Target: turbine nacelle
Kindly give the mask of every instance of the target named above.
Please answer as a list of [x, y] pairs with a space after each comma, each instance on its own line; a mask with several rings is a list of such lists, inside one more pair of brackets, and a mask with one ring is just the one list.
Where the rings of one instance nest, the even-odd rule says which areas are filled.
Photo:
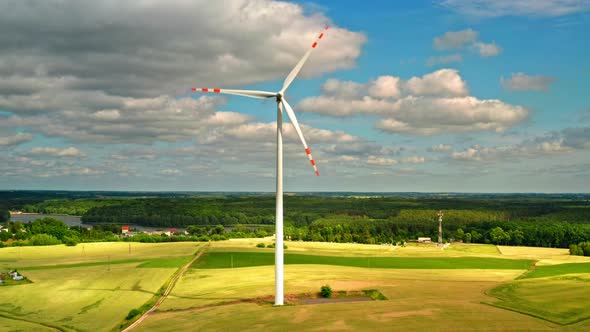
[[191, 91], [204, 92], [210, 92], [224, 94], [237, 95], [254, 98], [275, 98], [279, 107], [283, 106], [303, 145], [306, 153], [314, 170], [316, 175], [319, 176], [316, 164], [311, 155], [311, 152], [306, 142], [297, 120], [296, 116], [291, 107], [284, 96], [287, 89], [296, 77], [312, 52], [318, 45], [320, 41], [324, 36], [325, 32], [330, 27], [326, 26], [324, 32], [320, 33], [314, 42], [308, 50], [287, 76], [280, 91], [276, 92], [272, 92], [252, 90], [242, 90], [213, 88], [192, 88]]

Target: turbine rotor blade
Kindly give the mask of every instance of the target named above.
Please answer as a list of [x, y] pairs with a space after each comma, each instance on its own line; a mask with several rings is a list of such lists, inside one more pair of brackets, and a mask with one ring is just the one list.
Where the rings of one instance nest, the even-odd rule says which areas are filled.
[[307, 60], [313, 49], [315, 49], [319, 42], [323, 37], [326, 30], [328, 30], [329, 26], [326, 26], [323, 32], [319, 34], [317, 38], [311, 46], [311, 47], [304, 55], [292, 70], [286, 78], [284, 82], [283, 86], [280, 92], [282, 95], [293, 81], [302, 68], [304, 64]]
[[306, 153], [315, 172], [317, 176], [319, 176], [319, 172], [317, 168], [316, 164], [311, 154], [311, 152], [306, 142], [300, 127], [297, 119], [293, 110], [284, 97], [281, 101], [283, 105], [291, 122], [297, 133], [304, 147]]
[[269, 92], [265, 91], [247, 90], [219, 89], [221, 88], [194, 88], [194, 87], [190, 90], [197, 92], [208, 92], [225, 94], [236, 95], [255, 98], [269, 98], [276, 97], [278, 93]]

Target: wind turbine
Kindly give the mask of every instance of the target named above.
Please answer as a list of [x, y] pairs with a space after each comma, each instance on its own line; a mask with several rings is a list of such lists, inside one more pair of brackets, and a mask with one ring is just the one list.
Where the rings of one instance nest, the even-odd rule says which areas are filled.
[[275, 98], [277, 103], [277, 151], [276, 174], [276, 218], [275, 253], [275, 306], [280, 306], [284, 304], [284, 256], [283, 233], [283, 163], [282, 126], [283, 106], [301, 141], [316, 175], [319, 176], [319, 172], [304, 137], [294, 112], [284, 96], [285, 92], [296, 77], [312, 52], [317, 46], [329, 27], [326, 26], [316, 39], [308, 50], [287, 76], [280, 91], [276, 92], [259, 91], [251, 90], [240, 90], [213, 88], [192, 88], [191, 91], [202, 92], [209, 92], [242, 96], [254, 98]]

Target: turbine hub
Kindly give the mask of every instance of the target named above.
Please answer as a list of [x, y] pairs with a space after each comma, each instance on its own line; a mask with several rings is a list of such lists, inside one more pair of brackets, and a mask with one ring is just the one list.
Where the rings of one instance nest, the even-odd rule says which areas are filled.
[[276, 96], [276, 99], [277, 103], [281, 102], [283, 97], [282, 93], [280, 92], [278, 92]]

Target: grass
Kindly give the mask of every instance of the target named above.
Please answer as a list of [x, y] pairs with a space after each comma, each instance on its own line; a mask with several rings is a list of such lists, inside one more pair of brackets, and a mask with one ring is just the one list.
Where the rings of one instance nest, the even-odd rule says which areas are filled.
[[44, 330], [50, 325], [65, 331], [109, 331], [117, 328], [131, 309], [141, 307], [153, 297], [176, 270], [190, 259], [198, 247], [196, 243], [176, 243], [154, 244], [132, 243], [130, 252], [128, 243], [88, 243], [74, 247], [59, 246], [10, 248], [0, 248], [0, 265], [4, 264], [1, 269], [17, 268], [33, 283], [10, 287], [3, 287], [0, 299], [0, 330], [4, 331], [3, 326], [12, 326], [23, 331]]
[[216, 305], [233, 300], [269, 295], [274, 293], [274, 266], [260, 266], [243, 268], [238, 271], [230, 269], [192, 269], [181, 279], [169, 298], [163, 304], [160, 312], [152, 315], [139, 326], [138, 331], [181, 331], [185, 330], [270, 331], [300, 330], [311, 331], [348, 330], [368, 331], [383, 330], [425, 331], [432, 330], [434, 326], [441, 326], [440, 330], [502, 330], [510, 326], [514, 332], [535, 329], [540, 331], [549, 330], [544, 322], [512, 312], [480, 304], [486, 299], [485, 290], [511, 280], [520, 274], [523, 270], [454, 270], [368, 269], [356, 267], [317, 265], [286, 265], [285, 270], [285, 294], [317, 293], [322, 285], [329, 284], [334, 291], [377, 289], [389, 300], [351, 303], [342, 303], [274, 308], [252, 304]]
[[34, 322], [29, 322], [25, 320], [16, 319], [5, 317], [0, 313], [0, 331], [9, 331], [13, 332], [22, 331], [33, 331], [40, 332], [51, 331], [55, 331], [55, 329], [48, 326], [41, 325]]
[[192, 242], [160, 243], [147, 243], [105, 242], [99, 243], [81, 243], [73, 247], [63, 245], [36, 247], [12, 247], [0, 248], [0, 271], [15, 268], [63, 265], [69, 265], [81, 263], [127, 261], [133, 262], [153, 258], [174, 257], [191, 255], [196, 251], [199, 244]]
[[576, 256], [569, 254], [569, 249], [557, 248], [526, 247], [520, 246], [497, 246], [503, 257], [508, 257], [537, 260], [537, 266], [562, 264], [567, 263], [585, 263], [590, 262], [590, 257]]
[[542, 266], [538, 266], [533, 270], [526, 274], [522, 276], [522, 279], [538, 278], [549, 277], [568, 274], [590, 273], [590, 263], [566, 263], [568, 264], [546, 265]]
[[[421, 257], [417, 258], [411, 257], [340, 257], [294, 254], [286, 253], [285, 258], [285, 264], [311, 264], [374, 268], [415, 269], [516, 269], [523, 270], [528, 269], [534, 262], [529, 260], [506, 259], [483, 257]], [[194, 268], [209, 269], [235, 268], [270, 265], [274, 265], [274, 253], [264, 252], [213, 252], [207, 253], [193, 265]]]
[[148, 274], [144, 269], [137, 269], [136, 264], [121, 264], [110, 266], [88, 266], [65, 269], [48, 269], [27, 271], [27, 276], [33, 283], [16, 287], [7, 287], [2, 289], [2, 297], [0, 297], [0, 314], [14, 318], [26, 319], [41, 323], [55, 325], [65, 330], [89, 330], [108, 331], [117, 325], [125, 316], [131, 308], [140, 306], [152, 296], [174, 271], [174, 269], [151, 269]]
[[[274, 293], [274, 258], [272, 250], [243, 246], [229, 242], [213, 244], [208, 256], [181, 278], [170, 296], [162, 305], [159, 312], [152, 315], [138, 327], [139, 331], [213, 330], [270, 331], [299, 330], [314, 331], [337, 330], [394, 330], [415, 331], [436, 330], [478, 331], [483, 330], [506, 331], [573, 331], [590, 330], [590, 321], [584, 320], [568, 325], [558, 325], [511, 308], [483, 304], [494, 300], [485, 291], [512, 282], [528, 268], [533, 261], [517, 254], [509, 255], [513, 260], [503, 260], [494, 245], [471, 248], [467, 244], [451, 252], [434, 251], [431, 247], [413, 247], [399, 256], [401, 248], [394, 251], [376, 246], [350, 245], [350, 250], [339, 250], [339, 255], [333, 255], [334, 250], [328, 244], [306, 243], [289, 244], [286, 256], [285, 277], [285, 294], [316, 293], [322, 285], [329, 284], [336, 293], [343, 290], [377, 290], [388, 300], [380, 301], [280, 307], [272, 309], [252, 303], [238, 303], [240, 299], [268, 296]], [[561, 306], [553, 297], [554, 306], [563, 308], [566, 313], [575, 312], [575, 306], [584, 306], [587, 300], [580, 294], [571, 298], [577, 304]], [[562, 278], [563, 285], [576, 290], [583, 282]], [[560, 251], [547, 252], [560, 258]], [[439, 253], [440, 257], [428, 256]], [[232, 260], [235, 269], [231, 269]]]
[[[284, 242], [289, 247], [285, 252], [292, 253], [333, 256], [344, 256], [351, 257], [355, 256], [364, 257], [370, 256], [375, 257], [454, 257], [502, 257], [502, 255], [494, 245], [478, 244], [471, 244], [455, 243], [446, 249], [442, 250], [434, 243], [429, 244], [407, 243], [406, 247], [387, 245], [377, 245], [345, 243], [311, 242], [289, 241]], [[266, 249], [256, 248], [257, 244], [262, 242], [269, 245], [275, 241], [271, 238], [263, 239], [233, 239], [229, 241], [223, 241], [212, 243], [210, 247], [216, 251], [227, 251], [274, 252], [274, 249]], [[514, 258], [522, 258], [524, 257], [518, 256]]]
[[185, 257], [161, 258], [147, 260], [147, 261], [137, 266], [139, 268], [179, 268], [186, 264], [193, 256], [187, 256]]
[[[590, 320], [586, 320], [590, 293], [590, 274], [567, 274], [586, 272], [588, 260], [582, 257], [581, 264], [561, 264], [574, 262], [560, 249], [513, 248], [501, 247], [502, 254], [492, 245], [455, 244], [444, 250], [428, 245], [410, 245], [406, 247], [348, 244], [288, 242], [285, 271], [285, 294], [317, 293], [322, 285], [329, 284], [335, 292], [375, 290], [389, 300], [315, 305], [287, 306], [278, 308], [252, 303], [239, 303], [244, 299], [274, 295], [274, 250], [255, 248], [260, 239], [242, 239], [212, 243], [208, 255], [181, 277], [158, 311], [152, 314], [138, 327], [136, 331], [253, 330], [277, 331], [292, 330], [320, 331], [335, 330], [394, 330], [415, 331], [434, 330], [478, 331], [482, 330], [505, 331], [590, 331]], [[0, 269], [17, 268], [34, 283], [13, 287], [3, 287], [0, 299], [0, 330], [45, 331], [54, 326], [66, 331], [115, 331], [130, 311], [148, 306], [176, 270], [190, 259], [198, 247], [196, 243], [132, 244], [130, 253], [128, 243], [101, 243], [72, 247], [63, 246], [10, 248], [0, 249]], [[534, 260], [548, 258], [544, 264], [557, 262], [562, 265], [542, 265], [524, 279], [515, 281]]]
[[488, 294], [499, 299], [501, 301], [489, 303], [492, 305], [541, 318], [553, 322], [561, 324], [571, 324], [590, 318], [590, 275], [586, 275], [526, 280], [521, 280], [503, 285], [490, 290]]

